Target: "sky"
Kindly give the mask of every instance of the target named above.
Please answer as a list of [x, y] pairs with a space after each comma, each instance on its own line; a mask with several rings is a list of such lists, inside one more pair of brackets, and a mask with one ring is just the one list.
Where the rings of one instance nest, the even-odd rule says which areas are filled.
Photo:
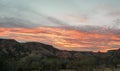
[[21, 42], [26, 42], [31, 41], [40, 42], [52, 45], [57, 48], [60, 49], [64, 50], [85, 51], [99, 51], [106, 52], [107, 50], [111, 50], [120, 48], [120, 0], [0, 0], [0, 38], [8, 38], [15, 39]]

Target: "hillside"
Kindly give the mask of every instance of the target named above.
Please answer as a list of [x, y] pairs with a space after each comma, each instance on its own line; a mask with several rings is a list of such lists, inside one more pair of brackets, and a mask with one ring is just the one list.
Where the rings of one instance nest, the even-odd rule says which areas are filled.
[[86, 71], [94, 71], [92, 70], [98, 67], [112, 67], [112, 69], [117, 68], [119, 66], [120, 62], [120, 49], [118, 50], [111, 50], [105, 53], [98, 52], [98, 53], [91, 52], [71, 51], [65, 51], [57, 49], [50, 45], [45, 44], [37, 42], [30, 42], [22, 43], [15, 41], [17, 40], [11, 39], [0, 39], [0, 71], [32, 71], [37, 70], [44, 71], [48, 70], [55, 71], [62, 69], [73, 69], [81, 71], [83, 70]]

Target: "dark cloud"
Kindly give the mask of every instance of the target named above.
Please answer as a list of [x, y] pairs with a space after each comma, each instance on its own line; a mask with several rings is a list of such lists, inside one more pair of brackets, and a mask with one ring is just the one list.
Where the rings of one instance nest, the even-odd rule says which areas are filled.
[[34, 4], [35, 3], [31, 3], [35, 1], [21, 0], [23, 1], [8, 0], [1, 0], [0, 3], [0, 11], [1, 9], [0, 14], [0, 26], [3, 27], [12, 27], [10, 28], [14, 27], [27, 28], [33, 28], [43, 26], [61, 26], [67, 24], [57, 19], [50, 16], [44, 14], [40, 12], [40, 9], [39, 12], [35, 10], [32, 6], [32, 4]]
[[[65, 23], [54, 18], [50, 17], [44, 17], [38, 21], [40, 22], [38, 23], [36, 23], [29, 20], [19, 18], [13, 17], [4, 17], [0, 18], [0, 26], [3, 27], [7, 27], [12, 28], [12, 27], [16, 28], [14, 27], [27, 28], [33, 28], [43, 26], [65, 26]], [[44, 19], [43, 20], [43, 18], [44, 18]]]
[[26, 28], [36, 27], [36, 25], [34, 25], [29, 21], [17, 18], [14, 18], [10, 17], [12, 18], [8, 17], [9, 18], [6, 17], [4, 18], [0, 18], [0, 27], [4, 27], [13, 28], [14, 27], [15, 28], [19, 27]]

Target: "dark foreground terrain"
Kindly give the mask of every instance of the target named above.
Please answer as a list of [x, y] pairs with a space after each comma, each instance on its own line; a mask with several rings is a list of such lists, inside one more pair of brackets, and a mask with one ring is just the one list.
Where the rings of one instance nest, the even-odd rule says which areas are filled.
[[116, 50], [111, 50], [105, 53], [97, 52], [99, 53], [89, 52], [85, 52], [71, 51], [67, 51], [59, 50], [50, 45], [48, 45], [36, 42], [32, 42], [20, 43], [15, 40], [11, 39], [0, 39], [0, 71], [120, 71], [119, 66], [120, 68], [120, 49]]

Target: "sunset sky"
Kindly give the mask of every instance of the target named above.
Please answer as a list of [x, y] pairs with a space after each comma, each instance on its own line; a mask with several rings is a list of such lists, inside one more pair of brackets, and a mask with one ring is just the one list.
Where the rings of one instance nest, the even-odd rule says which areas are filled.
[[66, 50], [85, 51], [99, 51], [106, 52], [107, 50], [111, 50], [120, 48], [120, 0], [0, 0], [0, 38], [5, 38], [16, 39], [17, 41], [24, 42], [30, 42], [32, 41], [39, 42], [52, 45], [57, 48], [59, 49]]

